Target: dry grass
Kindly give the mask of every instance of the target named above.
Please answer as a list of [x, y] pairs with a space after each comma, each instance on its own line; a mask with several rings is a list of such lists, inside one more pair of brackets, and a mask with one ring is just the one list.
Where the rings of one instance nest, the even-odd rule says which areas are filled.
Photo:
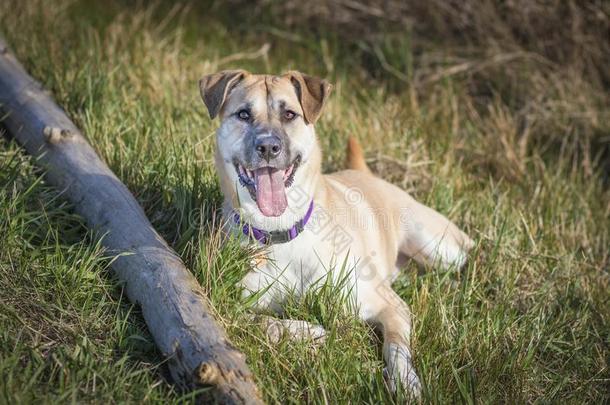
[[[0, 0], [0, 29], [30, 71], [50, 89], [117, 174], [131, 188], [158, 229], [180, 253], [206, 289], [235, 343], [246, 353], [268, 402], [401, 402], [386, 391], [380, 372], [382, 366], [373, 334], [340, 309], [341, 299], [332, 288], [289, 307], [289, 315], [323, 323], [332, 335], [320, 352], [286, 342], [274, 347], [265, 341], [261, 330], [246, 323], [235, 283], [246, 270], [248, 253], [232, 245], [220, 246], [213, 220], [220, 196], [212, 160], [214, 123], [208, 121], [195, 84], [200, 75], [229, 67], [276, 72], [296, 68], [330, 78], [337, 86], [317, 130], [325, 151], [325, 170], [342, 168], [345, 139], [353, 134], [362, 140], [374, 172], [406, 189], [464, 227], [480, 244], [464, 273], [419, 272], [409, 264], [395, 286], [416, 313], [414, 336], [415, 362], [425, 386], [424, 402], [608, 402], [610, 375], [608, 368], [610, 230], [608, 79], [608, 6], [601, 2], [425, 2], [340, 2], [224, 3], [182, 5], [71, 1], [29, 0], [17, 3]], [[89, 239], [79, 220], [12, 143], [0, 143], [0, 402], [97, 402], [178, 402], [185, 399], [166, 382], [164, 369], [138, 312], [122, 300], [120, 288], [107, 272], [108, 259]], [[381, 12], [383, 4], [395, 11]]]

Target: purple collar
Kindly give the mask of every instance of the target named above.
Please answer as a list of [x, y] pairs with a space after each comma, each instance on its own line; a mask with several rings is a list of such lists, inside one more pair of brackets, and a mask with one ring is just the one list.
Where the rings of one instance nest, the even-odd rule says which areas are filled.
[[246, 223], [242, 222], [238, 213], [234, 213], [233, 219], [235, 223], [241, 225], [243, 234], [247, 236], [251, 236], [263, 245], [267, 245], [284, 243], [294, 239], [303, 231], [313, 212], [314, 204], [313, 200], [312, 200], [304, 217], [293, 225], [290, 229], [282, 231], [267, 231], [256, 228]]

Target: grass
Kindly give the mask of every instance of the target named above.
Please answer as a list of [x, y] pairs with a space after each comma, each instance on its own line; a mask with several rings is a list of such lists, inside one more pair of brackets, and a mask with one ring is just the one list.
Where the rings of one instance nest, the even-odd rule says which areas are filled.
[[[610, 129], [606, 76], [596, 68], [606, 45], [602, 37], [596, 49], [591, 24], [585, 24], [579, 51], [588, 58], [573, 58], [508, 38], [504, 29], [500, 44], [464, 27], [464, 38], [427, 25], [429, 41], [417, 30], [384, 32], [378, 37], [345, 35], [345, 18], [335, 31], [329, 26], [310, 30], [314, 14], [290, 24], [281, 8], [247, 7], [244, 3], [170, 6], [164, 3], [57, 1], [52, 6], [41, 0], [0, 1], [0, 29], [29, 71], [49, 89], [116, 173], [135, 194], [156, 227], [185, 260], [211, 298], [218, 318], [246, 356], [266, 400], [271, 403], [402, 402], [385, 389], [378, 339], [369, 328], [358, 323], [342, 306], [343, 298], [332, 285], [289, 306], [287, 315], [322, 323], [332, 335], [319, 350], [286, 341], [270, 346], [259, 327], [246, 322], [247, 303], [241, 302], [235, 284], [248, 269], [248, 253], [234, 244], [220, 245], [214, 214], [221, 200], [212, 160], [214, 123], [208, 120], [195, 83], [202, 74], [237, 66], [257, 72], [279, 72], [293, 68], [330, 78], [337, 86], [317, 130], [325, 152], [324, 170], [341, 169], [345, 140], [353, 134], [364, 143], [371, 168], [382, 177], [412, 192], [418, 199], [448, 215], [479, 243], [466, 269], [448, 274], [408, 264], [394, 286], [414, 311], [414, 360], [424, 386], [423, 402], [540, 402], [601, 403], [610, 401], [610, 304], [609, 300], [610, 192], [608, 188]], [[34, 163], [10, 140], [0, 140], [0, 402], [189, 402], [193, 397], [173, 388], [137, 307], [130, 306], [108, 268], [111, 262], [58, 192], [47, 185]], [[270, 51], [256, 53], [266, 42]]]

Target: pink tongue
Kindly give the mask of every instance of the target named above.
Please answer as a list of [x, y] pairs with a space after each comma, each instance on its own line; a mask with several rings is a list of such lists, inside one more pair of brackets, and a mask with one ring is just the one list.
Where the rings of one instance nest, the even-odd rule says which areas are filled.
[[287, 200], [285, 192], [284, 179], [284, 170], [266, 167], [255, 170], [256, 194], [256, 200], [259, 210], [266, 216], [271, 216], [276, 217], [281, 215], [285, 210], [287, 206]]

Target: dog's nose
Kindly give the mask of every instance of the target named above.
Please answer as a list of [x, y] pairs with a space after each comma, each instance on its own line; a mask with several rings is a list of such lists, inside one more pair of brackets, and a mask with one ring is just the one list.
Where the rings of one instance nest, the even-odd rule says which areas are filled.
[[257, 139], [255, 143], [255, 148], [258, 154], [268, 162], [273, 158], [277, 157], [280, 154], [282, 147], [280, 138], [276, 136], [265, 136], [267, 137]]

